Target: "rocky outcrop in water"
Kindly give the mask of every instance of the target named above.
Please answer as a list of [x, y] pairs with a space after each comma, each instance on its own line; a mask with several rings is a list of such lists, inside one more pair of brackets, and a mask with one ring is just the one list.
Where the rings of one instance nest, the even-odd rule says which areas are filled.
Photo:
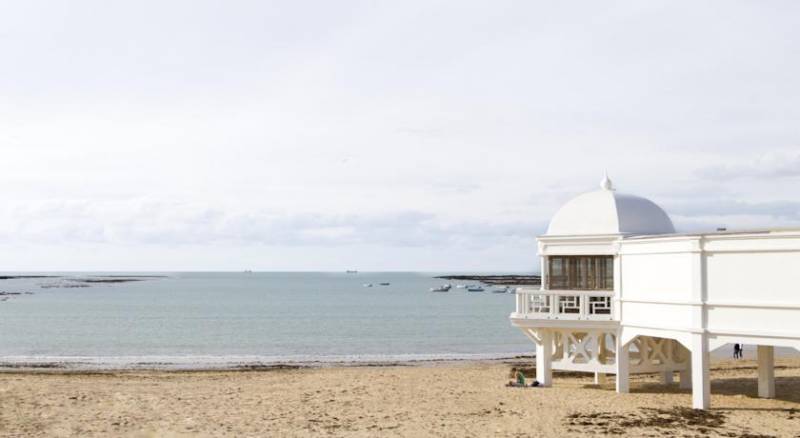
[[23, 295], [31, 295], [34, 293], [30, 292], [14, 292], [0, 291], [0, 302], [4, 302], [9, 300], [9, 298], [18, 296]]
[[463, 281], [476, 281], [491, 285], [507, 285], [511, 286], [528, 285], [541, 285], [541, 277], [538, 275], [448, 275], [435, 277], [441, 279]]

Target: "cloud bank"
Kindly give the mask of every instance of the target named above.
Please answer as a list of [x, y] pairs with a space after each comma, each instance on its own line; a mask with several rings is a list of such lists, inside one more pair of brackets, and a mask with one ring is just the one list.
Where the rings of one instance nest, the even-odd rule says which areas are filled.
[[594, 189], [606, 170], [620, 190], [649, 197], [667, 210], [680, 230], [799, 226], [800, 124], [800, 35], [798, 2], [643, 2], [562, 4], [551, 2], [330, 2], [214, 1], [66, 2], [36, 0], [0, 3], [0, 55], [8, 68], [0, 69], [0, 262], [5, 270], [90, 269], [272, 269], [531, 270], [537, 266], [534, 240], [560, 205], [580, 192]]

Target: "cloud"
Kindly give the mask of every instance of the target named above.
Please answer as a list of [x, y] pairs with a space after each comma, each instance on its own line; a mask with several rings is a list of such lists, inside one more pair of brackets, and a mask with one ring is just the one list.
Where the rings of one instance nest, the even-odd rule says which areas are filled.
[[399, 133], [404, 134], [411, 136], [423, 138], [429, 138], [440, 137], [445, 135], [445, 131], [442, 127], [428, 126], [421, 126], [419, 127], [402, 127], [395, 130]]
[[800, 177], [800, 147], [792, 151], [781, 150], [765, 153], [748, 162], [739, 162], [731, 164], [707, 166], [702, 168], [697, 171], [698, 176], [715, 180], [729, 180], [745, 178], [774, 179], [791, 178]]
[[[0, 184], [5, 198], [0, 208], [0, 244], [11, 241], [21, 250], [3, 260], [4, 266], [29, 253], [28, 268], [39, 269], [72, 260], [75, 243], [99, 246], [70, 267], [87, 268], [121, 256], [118, 266], [134, 268], [155, 259], [167, 266], [218, 266], [245, 250], [286, 269], [328, 265], [318, 259], [352, 257], [351, 264], [379, 269], [482, 266], [526, 268], [537, 249], [532, 239], [560, 205], [581, 192], [595, 189], [605, 169], [621, 191], [646, 196], [665, 206], [679, 225], [751, 224], [763, 226], [797, 222], [795, 207], [800, 160], [798, 141], [800, 57], [800, 29], [795, 22], [800, 3], [715, 5], [632, 2], [610, 5], [586, 1], [578, 9], [555, 2], [474, 2], [456, 7], [447, 2], [234, 2], [222, 9], [216, 1], [59, 3], [35, 0], [0, 3], [0, 52], [10, 67], [0, 75]], [[352, 245], [375, 245], [375, 252], [355, 251]], [[189, 250], [193, 245], [216, 245], [213, 251]], [[441, 248], [469, 248], [442, 256]], [[217, 260], [222, 244], [231, 248]]]
[[800, 201], [783, 201], [753, 202], [729, 199], [705, 199], [670, 205], [670, 212], [679, 215], [692, 217], [693, 216], [765, 216], [770, 218], [795, 220], [800, 221]]
[[131, 199], [120, 201], [54, 201], [9, 203], [0, 208], [0, 224], [4, 231], [0, 236], [1, 242], [52, 243], [96, 243], [122, 245], [209, 245], [215, 244], [301, 246], [383, 245], [389, 247], [474, 247], [498, 245], [511, 241], [532, 240], [542, 224], [520, 222], [473, 220], [447, 222], [433, 214], [417, 211], [398, 211], [379, 214], [357, 214], [335, 215], [320, 213], [283, 213], [256, 208], [247, 210], [195, 203], [147, 199]]

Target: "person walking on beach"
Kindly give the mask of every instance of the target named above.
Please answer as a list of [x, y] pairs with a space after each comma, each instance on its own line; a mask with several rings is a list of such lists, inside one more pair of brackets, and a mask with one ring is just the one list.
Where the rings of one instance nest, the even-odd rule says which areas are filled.
[[733, 357], [734, 359], [738, 359], [741, 358], [741, 348], [740, 344], [736, 343], [733, 348]]

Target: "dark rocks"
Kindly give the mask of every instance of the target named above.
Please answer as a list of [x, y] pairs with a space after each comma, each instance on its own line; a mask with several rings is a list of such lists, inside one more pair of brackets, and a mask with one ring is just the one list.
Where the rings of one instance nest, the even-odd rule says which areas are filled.
[[87, 278], [85, 279], [75, 279], [70, 281], [73, 281], [87, 283], [123, 283], [130, 282], [141, 281], [144, 279], [142, 278]]
[[450, 275], [448, 276], [438, 276], [437, 278], [449, 280], [476, 281], [491, 285], [541, 285], [541, 277], [538, 275]]
[[9, 298], [18, 296], [23, 295], [31, 295], [34, 293], [30, 292], [14, 292], [0, 291], [0, 302], [4, 302], [9, 300]]

